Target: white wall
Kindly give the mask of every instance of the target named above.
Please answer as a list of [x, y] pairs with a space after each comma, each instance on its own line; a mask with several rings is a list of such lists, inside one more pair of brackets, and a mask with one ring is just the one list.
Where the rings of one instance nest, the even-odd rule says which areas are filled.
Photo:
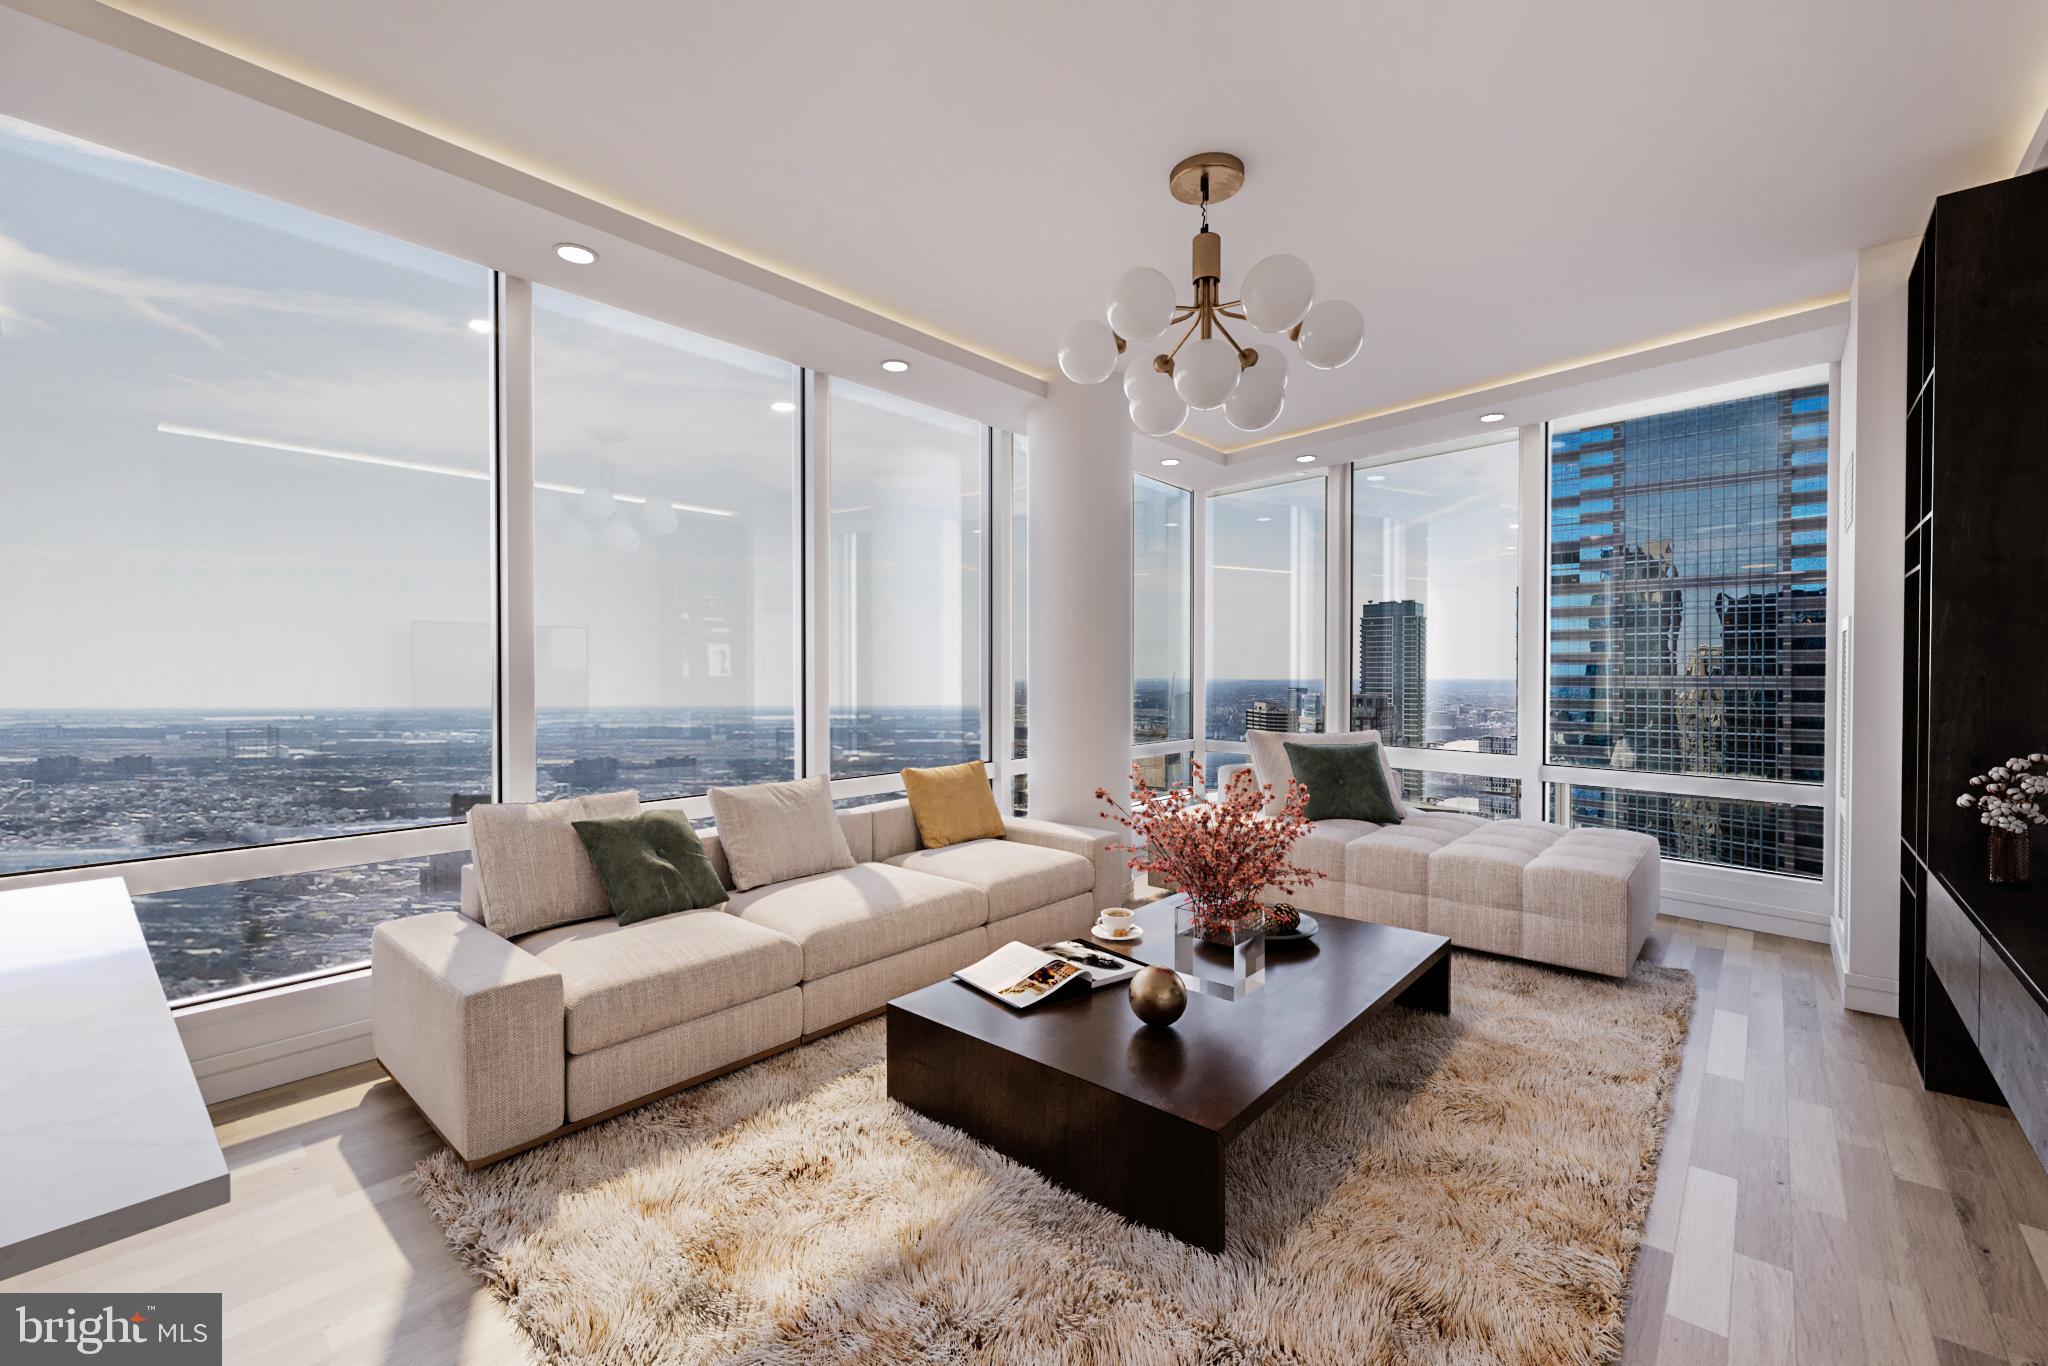
[[1849, 633], [1848, 651], [1838, 650], [1834, 687], [1847, 716], [1837, 720], [1837, 736], [1846, 731], [1848, 744], [1830, 744], [1837, 766], [1837, 892], [1831, 925], [1838, 982], [1849, 1007], [1889, 1016], [1898, 1014], [1898, 950], [1901, 702], [1906, 376], [1906, 287], [1919, 242], [1910, 238], [1859, 252], [1840, 376], [1839, 465], [1835, 482], [1838, 517], [1835, 626], [1838, 646], [1845, 624]]

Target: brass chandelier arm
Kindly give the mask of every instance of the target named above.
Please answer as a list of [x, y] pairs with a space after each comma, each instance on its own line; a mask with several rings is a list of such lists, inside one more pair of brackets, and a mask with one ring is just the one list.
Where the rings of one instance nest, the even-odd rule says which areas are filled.
[[1191, 323], [1188, 329], [1167, 355], [1167, 359], [1170, 363], [1173, 358], [1197, 329], [1200, 323]]
[[1231, 346], [1236, 353], [1242, 366], [1248, 354], [1247, 349], [1238, 344], [1219, 319], [1215, 325], [1217, 329]]

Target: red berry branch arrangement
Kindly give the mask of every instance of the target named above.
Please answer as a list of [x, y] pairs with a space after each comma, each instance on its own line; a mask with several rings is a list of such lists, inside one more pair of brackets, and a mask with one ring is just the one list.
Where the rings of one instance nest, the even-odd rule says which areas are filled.
[[1301, 891], [1325, 876], [1290, 863], [1291, 848], [1314, 828], [1305, 816], [1309, 789], [1290, 777], [1285, 802], [1272, 817], [1263, 813], [1274, 794], [1273, 786], [1257, 784], [1248, 769], [1236, 773], [1215, 802], [1205, 800], [1202, 766], [1191, 762], [1191, 779], [1185, 787], [1149, 788], [1133, 764], [1131, 805], [1126, 809], [1100, 787], [1094, 795], [1108, 809], [1100, 814], [1131, 832], [1132, 841], [1112, 847], [1127, 854], [1131, 870], [1158, 875], [1188, 895], [1194, 927], [1203, 933], [1227, 933], [1247, 920], [1262, 921], [1265, 913], [1255, 898], [1268, 885], [1281, 892]]

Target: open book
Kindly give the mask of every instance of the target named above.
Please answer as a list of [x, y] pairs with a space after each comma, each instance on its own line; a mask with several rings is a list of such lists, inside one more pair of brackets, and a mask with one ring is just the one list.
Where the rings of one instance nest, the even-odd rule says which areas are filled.
[[1067, 940], [1045, 945], [1044, 952], [1071, 962], [1080, 967], [1089, 979], [1091, 986], [1097, 988], [1127, 981], [1141, 970], [1142, 964], [1078, 940]]
[[1014, 1007], [1023, 1008], [1049, 996], [1076, 980], [1086, 980], [1087, 972], [1080, 966], [1062, 957], [1013, 941], [980, 960], [953, 974], [962, 981]]

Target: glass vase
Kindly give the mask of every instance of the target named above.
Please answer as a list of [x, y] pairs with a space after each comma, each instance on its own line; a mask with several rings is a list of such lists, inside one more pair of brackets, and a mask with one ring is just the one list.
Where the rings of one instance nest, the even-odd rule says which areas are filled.
[[1993, 883], [2015, 885], [2027, 885], [2030, 878], [2030, 834], [1999, 830], [1988, 832], [1987, 849], [1987, 877]]
[[1255, 902], [1217, 904], [1183, 896], [1175, 909], [1175, 968], [1189, 982], [1191, 990], [1223, 1000], [1238, 1000], [1263, 986], [1265, 962], [1265, 911]]

